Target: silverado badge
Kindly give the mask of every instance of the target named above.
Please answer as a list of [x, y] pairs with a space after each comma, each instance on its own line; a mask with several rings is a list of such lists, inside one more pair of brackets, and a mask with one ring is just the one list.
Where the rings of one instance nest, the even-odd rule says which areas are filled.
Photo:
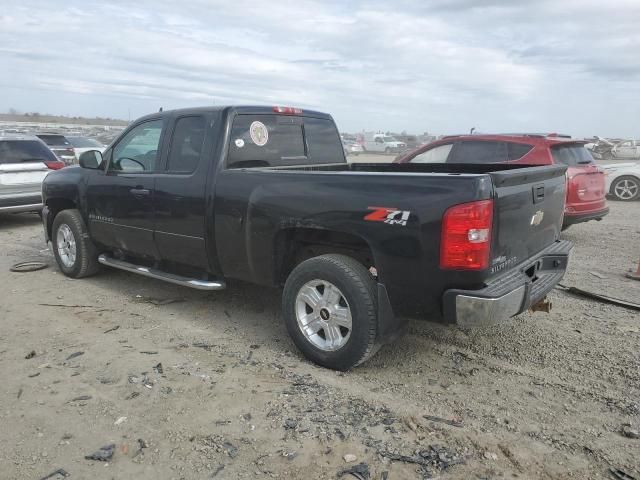
[[530, 224], [533, 226], [535, 226], [539, 225], [542, 221], [544, 216], [544, 212], [541, 210], [539, 210], [532, 216]]

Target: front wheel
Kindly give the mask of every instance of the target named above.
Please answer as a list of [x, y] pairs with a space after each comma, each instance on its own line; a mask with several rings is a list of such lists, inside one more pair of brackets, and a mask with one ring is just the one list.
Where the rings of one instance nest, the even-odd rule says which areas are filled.
[[288, 277], [284, 289], [282, 303], [284, 317], [287, 329], [295, 344], [307, 358], [319, 365], [336, 370], [347, 370], [364, 362], [376, 351], [375, 344], [377, 333], [377, 298], [374, 278], [364, 266], [352, 258], [344, 255], [328, 254], [307, 260], [298, 265]]
[[62, 211], [56, 215], [53, 222], [51, 239], [55, 258], [61, 271], [67, 276], [73, 278], [81, 278], [95, 274], [99, 268], [96, 247], [90, 239], [86, 226], [79, 211], [74, 209]]
[[616, 199], [623, 201], [631, 201], [640, 197], [640, 179], [632, 176], [622, 176], [614, 181], [611, 187], [611, 192]]

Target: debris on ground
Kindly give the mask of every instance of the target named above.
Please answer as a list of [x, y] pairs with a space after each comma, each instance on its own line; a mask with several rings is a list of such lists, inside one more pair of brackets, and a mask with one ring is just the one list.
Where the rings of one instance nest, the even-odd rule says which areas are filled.
[[213, 345], [203, 342], [194, 342], [196, 343], [192, 343], [192, 345], [193, 347], [202, 348], [206, 350], [210, 351], [213, 346]]
[[140, 351], [141, 354], [154, 355], [158, 354], [158, 351]]
[[225, 467], [225, 465], [223, 464], [221, 464], [213, 471], [211, 477], [209, 478], [212, 478], [218, 475]]
[[127, 420], [127, 417], [125, 416], [120, 416], [114, 423], [115, 426], [119, 425], [123, 423]]
[[555, 288], [569, 293], [605, 303], [614, 305], [633, 310], [640, 311], [640, 304], [610, 296], [591, 292], [570, 286], [566, 286], [559, 283]]
[[82, 401], [86, 401], [92, 399], [92, 396], [90, 395], [82, 395], [72, 398], [73, 399], [69, 400], [69, 403]]
[[161, 362], [160, 361], [157, 365], [153, 366], [153, 368], [157, 373], [161, 375], [165, 372], [163, 372], [163, 367]]
[[71, 354], [64, 360], [67, 361], [74, 358], [78, 357], [84, 354], [86, 352], [82, 351], [78, 351]]
[[435, 416], [429, 415], [423, 415], [423, 419], [424, 418], [430, 421], [442, 423], [452, 426], [461, 428], [462, 426], [463, 428], [463, 422], [458, 420], [450, 420]]
[[292, 430], [296, 428], [298, 424], [298, 422], [294, 419], [286, 419], [285, 421], [285, 425], [284, 425], [286, 429], [290, 429]]
[[18, 273], [24, 273], [36, 271], [44, 269], [48, 267], [47, 263], [36, 261], [28, 261], [24, 262], [20, 262], [15, 264], [10, 267], [10, 271]]
[[65, 478], [70, 476], [70, 474], [65, 470], [61, 468], [58, 469], [43, 477], [39, 480], [47, 480], [52, 479], [57, 476], [65, 477]]
[[25, 359], [31, 359], [35, 357], [36, 355], [36, 354], [35, 350], [33, 350], [25, 356]]
[[121, 327], [118, 325], [115, 326], [103, 332], [104, 334], [109, 333], [117, 330]]
[[93, 453], [85, 456], [84, 458], [89, 460], [106, 461], [110, 460], [113, 456], [115, 450], [116, 444], [110, 444], [100, 448], [100, 449]]
[[622, 435], [628, 438], [636, 439], [640, 439], [640, 429], [635, 428], [634, 429], [630, 423], [627, 423], [622, 425], [621, 430], [620, 430]]
[[143, 449], [149, 448], [148, 447], [148, 446], [144, 439], [138, 438], [137, 440], [138, 446], [138, 450], [133, 454], [132, 458], [134, 458], [140, 454], [143, 453]]
[[590, 274], [600, 279], [606, 279], [609, 278], [605, 275], [598, 273], [600, 272], [593, 271], [589, 271]]
[[416, 464], [420, 466], [424, 477], [429, 478], [428, 475], [433, 475], [434, 471], [443, 471], [451, 466], [465, 463], [464, 459], [460, 456], [450, 451], [445, 447], [437, 445], [430, 445], [427, 449], [419, 450], [413, 455], [404, 455], [382, 450], [378, 451], [378, 454], [390, 460], [406, 463]]
[[611, 466], [610, 471], [610, 472], [615, 479], [620, 480], [637, 480], [632, 476], [620, 469], [616, 469], [612, 467]]
[[29, 378], [33, 378], [39, 376], [40, 374], [40, 372], [35, 372], [37, 373], [29, 374], [28, 376]]
[[365, 463], [360, 463], [349, 468], [341, 470], [336, 477], [340, 479], [346, 475], [350, 475], [350, 476], [359, 480], [370, 480], [370, 473], [369, 466]]
[[150, 303], [157, 306], [162, 306], [174, 303], [180, 303], [186, 300], [183, 298], [156, 298], [152, 297], [136, 296], [139, 302], [143, 302]]
[[346, 454], [343, 456], [343, 460], [347, 463], [351, 463], [356, 461], [357, 460], [357, 456], [353, 454]]

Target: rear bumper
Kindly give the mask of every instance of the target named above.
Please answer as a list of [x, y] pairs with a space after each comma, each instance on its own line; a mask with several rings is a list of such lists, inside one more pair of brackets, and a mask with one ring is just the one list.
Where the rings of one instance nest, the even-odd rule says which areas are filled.
[[565, 212], [563, 226], [573, 225], [573, 224], [585, 222], [593, 220], [600, 220], [609, 213], [609, 208], [607, 207], [603, 209], [593, 212], [583, 212], [569, 213]]
[[499, 278], [491, 281], [485, 288], [478, 290], [447, 290], [443, 296], [443, 311], [445, 319], [451, 323], [455, 323], [463, 327], [470, 327], [490, 325], [504, 321], [526, 310], [544, 298], [563, 277], [568, 264], [569, 254], [572, 247], [571, 241], [557, 241], [520, 266], [512, 270]]

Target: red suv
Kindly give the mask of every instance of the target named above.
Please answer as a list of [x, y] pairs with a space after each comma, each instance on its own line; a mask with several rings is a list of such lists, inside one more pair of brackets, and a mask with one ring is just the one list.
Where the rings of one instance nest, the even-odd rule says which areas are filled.
[[574, 140], [567, 136], [555, 134], [497, 134], [495, 135], [464, 135], [448, 136], [429, 144], [399, 155], [393, 163], [513, 163], [527, 165], [563, 164], [568, 166], [567, 173], [568, 188], [565, 208], [564, 229], [572, 224], [592, 220], [600, 220], [610, 211], [606, 204], [605, 175], [595, 164], [591, 154], [583, 147], [586, 142]]

